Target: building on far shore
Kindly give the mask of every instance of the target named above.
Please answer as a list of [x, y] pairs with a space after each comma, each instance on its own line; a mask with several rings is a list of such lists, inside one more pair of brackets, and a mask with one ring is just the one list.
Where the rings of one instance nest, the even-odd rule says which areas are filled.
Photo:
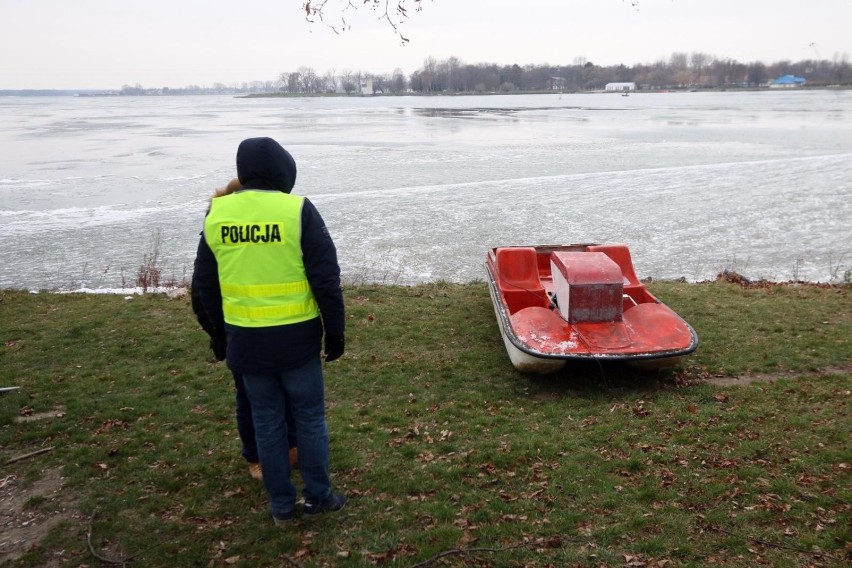
[[802, 86], [806, 83], [807, 79], [789, 74], [778, 78], [770, 82], [770, 88], [794, 88]]
[[636, 82], [614, 82], [612, 83], [607, 83], [605, 86], [605, 92], [617, 92], [636, 91]]

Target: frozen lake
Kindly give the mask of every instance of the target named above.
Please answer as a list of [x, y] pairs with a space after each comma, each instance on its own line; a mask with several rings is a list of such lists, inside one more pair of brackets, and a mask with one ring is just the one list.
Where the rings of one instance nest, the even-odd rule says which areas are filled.
[[60, 289], [133, 287], [137, 270], [157, 239], [165, 276], [188, 280], [209, 195], [235, 175], [235, 152], [242, 138], [273, 136], [295, 156], [299, 171], [295, 192], [309, 197], [318, 207], [336, 241], [345, 281], [409, 284], [439, 280], [462, 282], [482, 279], [485, 251], [497, 245], [586, 242], [626, 242], [631, 248], [639, 277], [709, 279], [727, 268], [755, 279], [829, 281], [852, 267], [852, 91], [775, 91], [740, 93], [573, 94], [448, 97], [306, 98], [241, 99], [229, 97], [0, 97], [0, 288]]

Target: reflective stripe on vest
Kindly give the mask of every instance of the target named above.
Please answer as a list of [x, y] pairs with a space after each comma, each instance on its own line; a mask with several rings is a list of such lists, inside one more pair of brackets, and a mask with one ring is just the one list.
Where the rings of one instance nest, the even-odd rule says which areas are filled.
[[204, 237], [217, 260], [225, 321], [229, 324], [244, 327], [265, 327], [291, 324], [319, 317], [319, 310], [307, 280], [301, 254], [301, 214], [304, 198], [276, 191], [256, 190], [242, 190], [230, 195], [214, 198], [205, 223]]

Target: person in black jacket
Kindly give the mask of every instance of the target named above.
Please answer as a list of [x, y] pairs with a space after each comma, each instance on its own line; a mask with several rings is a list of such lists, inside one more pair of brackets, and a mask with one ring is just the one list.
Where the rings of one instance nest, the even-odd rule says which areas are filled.
[[[192, 287], [203, 310], [210, 317], [213, 343], [225, 346], [227, 363], [232, 372], [241, 374], [251, 406], [264, 482], [270, 497], [273, 520], [280, 525], [295, 517], [296, 491], [290, 480], [285, 403], [289, 403], [296, 423], [300, 470], [302, 475], [305, 517], [341, 509], [347, 500], [343, 494], [332, 492], [329, 474], [328, 430], [325, 419], [323, 375], [320, 356], [324, 346], [326, 363], [339, 358], [345, 351], [345, 314], [336, 249], [322, 218], [308, 198], [288, 196], [296, 181], [296, 165], [291, 155], [271, 138], [249, 138], [240, 144], [237, 154], [237, 172], [242, 188], [230, 195], [214, 198], [197, 252]], [[309, 290], [303, 301], [294, 302], [291, 283], [268, 283], [269, 274], [302, 274]], [[249, 231], [261, 227], [256, 223], [266, 223], [266, 237]], [[303, 310], [295, 318], [289, 315], [294, 304]], [[290, 221], [294, 210], [299, 226]], [[298, 240], [298, 248], [292, 248], [294, 234]], [[255, 321], [255, 314], [265, 314]]]
[[[245, 389], [242, 375], [232, 371], [234, 384], [236, 403], [235, 415], [238, 432], [242, 445], [241, 454], [248, 463], [249, 473], [254, 480], [262, 480], [262, 470], [259, 461], [251, 408]], [[194, 283], [195, 277], [193, 273], [193, 283], [191, 287], [191, 306], [198, 322], [210, 339], [210, 347], [216, 361], [224, 361], [226, 357], [226, 341], [224, 335], [216, 333], [216, 326], [201, 304], [200, 295]], [[295, 423], [292, 412], [287, 412], [289, 455], [291, 468], [298, 468], [297, 440]], [[213, 198], [230, 194], [242, 187], [237, 178], [234, 178], [223, 188], [217, 190]]]
[[[236, 423], [242, 446], [241, 454], [248, 463], [251, 477], [258, 480], [262, 480], [262, 471], [259, 461], [250, 406], [240, 374], [232, 372], [236, 397]], [[196, 288], [191, 287], [191, 305], [196, 318], [201, 326], [210, 336], [210, 346], [216, 360], [221, 361], [225, 360], [225, 343], [219, 343], [214, 336], [213, 324], [201, 305]]]

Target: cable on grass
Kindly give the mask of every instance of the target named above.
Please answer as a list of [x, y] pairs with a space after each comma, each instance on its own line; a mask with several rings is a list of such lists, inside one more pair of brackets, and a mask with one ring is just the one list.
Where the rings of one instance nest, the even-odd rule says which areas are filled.
[[828, 559], [834, 561], [841, 562], [845, 559], [823, 552], [805, 549], [803, 548], [765, 540], [745, 534], [735, 532], [724, 529], [718, 526], [707, 524], [703, 524], [702, 528], [753, 542], [760, 545], [772, 548], [791, 551], [815, 557]]
[[563, 539], [561, 535], [554, 535], [549, 537], [526, 542], [515, 543], [504, 547], [496, 548], [483, 547], [454, 549], [443, 551], [428, 559], [412, 566], [409, 568], [424, 568], [432, 564], [442, 558], [455, 555], [464, 555], [488, 552], [489, 553], [499, 553], [521, 548], [537, 547], [560, 548], [563, 544]]
[[97, 508], [90, 517], [87, 534], [87, 541], [88, 549], [95, 558], [104, 563], [123, 567], [145, 553], [163, 544], [163, 542], [159, 542], [149, 547], [148, 547], [136, 554], [128, 556], [118, 560], [107, 558], [101, 555], [96, 551], [92, 542], [93, 527], [94, 521], [98, 513]]

